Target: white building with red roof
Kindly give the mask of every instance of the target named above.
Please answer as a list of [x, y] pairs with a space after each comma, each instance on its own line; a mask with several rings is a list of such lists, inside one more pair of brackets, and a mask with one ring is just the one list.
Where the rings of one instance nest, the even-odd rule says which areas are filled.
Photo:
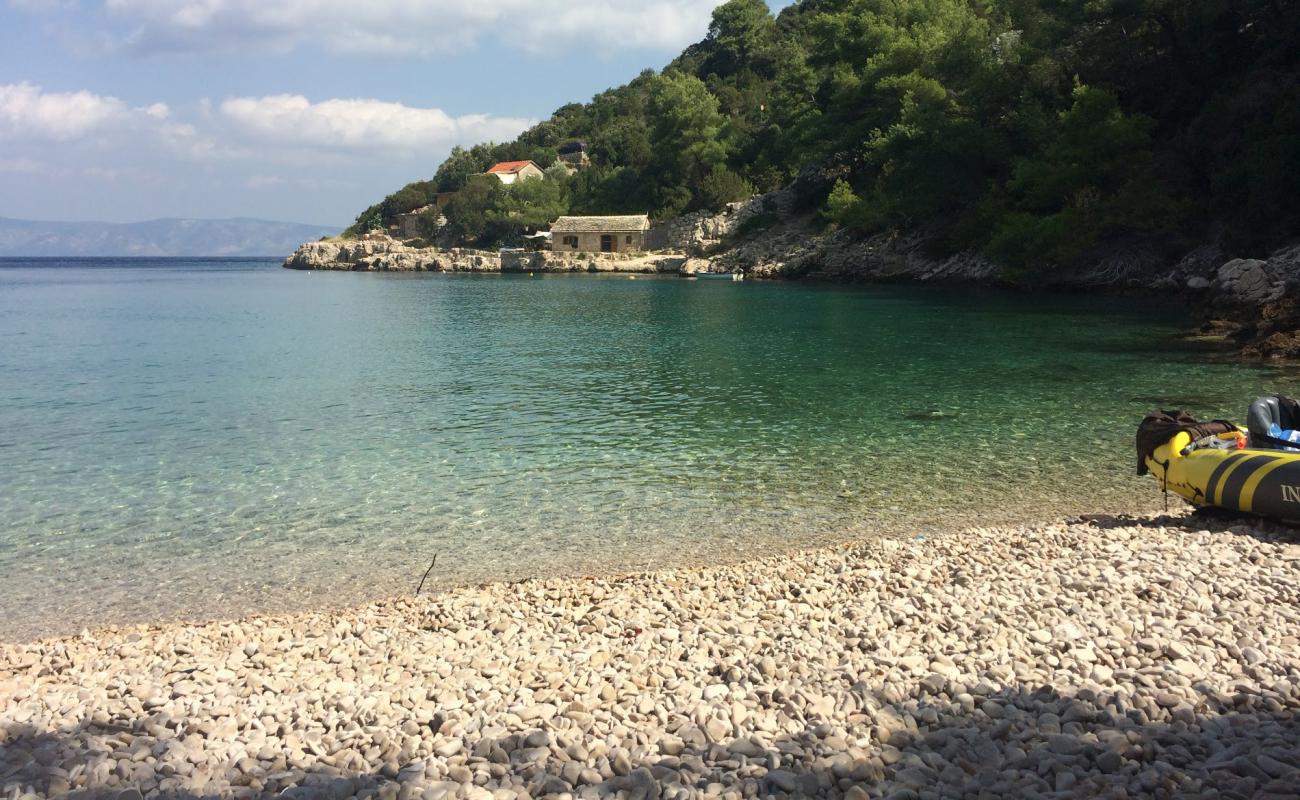
[[504, 184], [512, 184], [519, 180], [544, 177], [544, 172], [537, 164], [530, 160], [510, 161], [500, 162], [488, 169], [486, 174], [495, 176]]

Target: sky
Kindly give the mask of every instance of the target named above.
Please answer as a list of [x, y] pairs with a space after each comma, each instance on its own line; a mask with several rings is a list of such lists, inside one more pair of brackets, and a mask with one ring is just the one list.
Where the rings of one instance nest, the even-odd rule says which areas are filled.
[[0, 218], [126, 222], [165, 217], [251, 217], [344, 226], [361, 210], [411, 180], [430, 177], [453, 145], [510, 139], [557, 108], [626, 82], [647, 67], [661, 68], [686, 45], [705, 36], [714, 0], [182, 0], [0, 0]]

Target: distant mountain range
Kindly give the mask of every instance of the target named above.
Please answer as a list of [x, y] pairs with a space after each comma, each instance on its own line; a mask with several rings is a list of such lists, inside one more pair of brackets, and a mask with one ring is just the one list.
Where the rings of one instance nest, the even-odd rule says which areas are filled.
[[134, 223], [75, 222], [48, 222], [0, 218], [0, 256], [73, 257], [120, 256], [285, 256], [303, 243], [339, 233], [341, 227], [242, 218], [222, 219], [160, 219]]

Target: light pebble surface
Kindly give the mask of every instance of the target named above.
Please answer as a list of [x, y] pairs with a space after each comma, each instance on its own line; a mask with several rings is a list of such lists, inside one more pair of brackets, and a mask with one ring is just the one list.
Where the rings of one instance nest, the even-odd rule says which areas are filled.
[[1098, 518], [1019, 528], [973, 529], [922, 538], [892, 538], [715, 568], [674, 570], [615, 579], [536, 580], [455, 590], [435, 597], [398, 599], [344, 612], [112, 630], [31, 644], [0, 645], [0, 793], [1, 797], [236, 797], [519, 798], [823, 796], [853, 798], [1145, 797], [1296, 798], [1300, 789], [1300, 538], [1288, 528], [1178, 516], [1133, 519]]

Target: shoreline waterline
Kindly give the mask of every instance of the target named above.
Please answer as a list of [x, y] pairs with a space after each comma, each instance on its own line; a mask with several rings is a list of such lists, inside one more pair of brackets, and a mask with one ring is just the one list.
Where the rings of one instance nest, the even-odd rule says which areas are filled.
[[291, 790], [297, 796], [482, 798], [563, 793], [589, 799], [618, 792], [665, 797], [829, 796], [861, 799], [929, 785], [950, 793], [1160, 796], [1218, 791], [1260, 796], [1293, 789], [1300, 762], [1294, 743], [1300, 730], [1300, 538], [1282, 526], [1175, 514], [1076, 520], [1007, 528], [970, 528], [926, 539], [886, 538], [721, 566], [671, 570], [612, 578], [540, 579], [465, 587], [433, 596], [396, 599], [348, 610], [202, 624], [134, 627], [0, 648], [0, 735], [7, 759], [0, 787], [23, 798], [116, 792], [256, 797]]
[[[1075, 502], [1059, 497], [1050, 515], [1041, 513], [1042, 503], [937, 510], [929, 514], [906, 513], [864, 518], [853, 524], [793, 532], [791, 527], [801, 524], [798, 517], [781, 518], [767, 531], [750, 531], [717, 547], [707, 536], [691, 546], [674, 545], [674, 549], [643, 547], [638, 552], [592, 559], [571, 554], [568, 560], [551, 555], [544, 563], [515, 559], [514, 563], [477, 571], [460, 562], [454, 550], [404, 548], [384, 570], [357, 571], [355, 582], [332, 589], [306, 584], [262, 585], [255, 593], [205, 595], [202, 583], [175, 586], [182, 601], [163, 606], [158, 599], [166, 592], [136, 593], [132, 599], [72, 615], [53, 609], [14, 608], [12, 617], [0, 622], [0, 643], [27, 643], [116, 629], [203, 625], [262, 617], [326, 611], [343, 612], [379, 602], [409, 598], [427, 569], [424, 594], [456, 592], [476, 585], [509, 584], [542, 579], [585, 580], [614, 580], [662, 571], [738, 565], [761, 559], [791, 557], [826, 548], [842, 548], [881, 538], [922, 540], [956, 534], [968, 526], [1032, 526], [1044, 519], [1095, 514], [1104, 509], [1123, 508], [1126, 514], [1156, 513], [1163, 506], [1155, 493], [1140, 490], [1127, 494], [1128, 502]], [[190, 565], [185, 570], [174, 564], [167, 567], [169, 585], [210, 571], [205, 564]], [[76, 578], [58, 588], [52, 585], [48, 592], [75, 594]], [[375, 563], [371, 554], [355, 553], [366, 565]], [[545, 550], [529, 552], [530, 557], [540, 558]]]

